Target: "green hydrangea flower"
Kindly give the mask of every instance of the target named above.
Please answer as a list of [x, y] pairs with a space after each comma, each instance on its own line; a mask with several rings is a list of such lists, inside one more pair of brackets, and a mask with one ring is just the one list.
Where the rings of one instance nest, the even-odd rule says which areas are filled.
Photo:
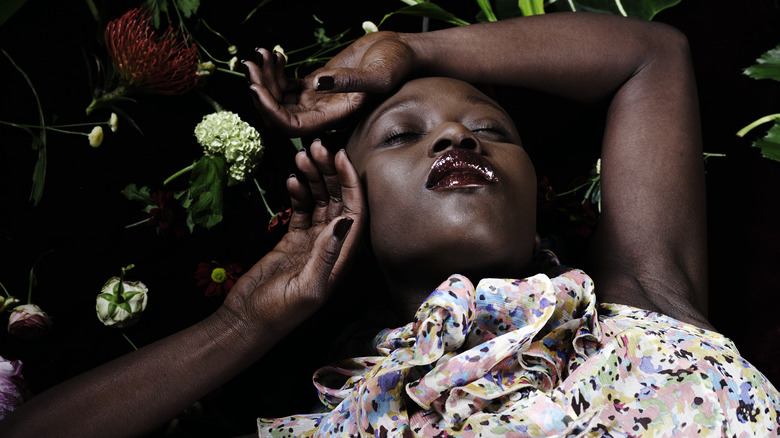
[[259, 165], [264, 149], [260, 135], [256, 129], [247, 123], [241, 120], [237, 114], [227, 111], [220, 111], [204, 116], [203, 120], [197, 125], [194, 132], [198, 142], [203, 147], [206, 155], [220, 155], [224, 157], [229, 165], [228, 174], [229, 180], [227, 185], [233, 185], [244, 180], [256, 170]]

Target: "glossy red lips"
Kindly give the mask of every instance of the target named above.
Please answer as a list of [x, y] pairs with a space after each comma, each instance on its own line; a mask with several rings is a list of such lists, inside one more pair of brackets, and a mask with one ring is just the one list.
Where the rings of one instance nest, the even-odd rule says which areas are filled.
[[469, 149], [452, 149], [444, 153], [433, 163], [426, 182], [426, 188], [430, 190], [453, 188], [461, 188], [480, 187], [498, 182], [494, 169], [481, 155]]

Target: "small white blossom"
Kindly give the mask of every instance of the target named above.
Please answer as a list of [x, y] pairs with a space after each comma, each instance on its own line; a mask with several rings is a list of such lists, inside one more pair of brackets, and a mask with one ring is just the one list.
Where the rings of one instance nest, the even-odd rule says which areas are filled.
[[224, 157], [229, 165], [228, 173], [229, 179], [228, 184], [233, 185], [245, 181], [247, 176], [253, 173], [259, 165], [264, 149], [260, 135], [256, 129], [247, 123], [241, 120], [237, 114], [227, 111], [220, 111], [205, 116], [195, 129], [195, 135], [198, 142], [204, 149], [206, 155], [220, 155]]
[[378, 32], [378, 28], [373, 22], [369, 21], [365, 21], [362, 23], [362, 27], [366, 34], [377, 32]]
[[288, 60], [288, 56], [286, 55], [284, 50], [280, 45], [276, 45], [273, 49], [272, 52], [277, 52], [284, 56], [286, 62]]
[[117, 132], [118, 126], [118, 117], [116, 113], [111, 113], [111, 115], [109, 121], [109, 125], [112, 132]]
[[230, 59], [228, 64], [231, 71], [236, 71], [236, 66], [238, 62], [238, 58], [234, 56], [234, 57]]
[[101, 126], [95, 126], [92, 130], [88, 135], [89, 142], [90, 146], [95, 148], [99, 147], [102, 143], [104, 135], [103, 130]]
[[96, 300], [96, 310], [98, 318], [104, 325], [111, 327], [126, 327], [131, 325], [136, 322], [146, 308], [148, 288], [140, 281], [132, 282], [126, 281], [122, 282], [122, 290], [120, 294], [119, 287], [120, 277], [112, 277], [106, 282]]

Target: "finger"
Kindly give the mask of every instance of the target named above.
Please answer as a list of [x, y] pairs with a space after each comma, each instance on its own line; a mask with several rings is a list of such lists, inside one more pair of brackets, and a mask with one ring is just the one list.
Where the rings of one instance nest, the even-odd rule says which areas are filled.
[[320, 289], [320, 293], [329, 294], [332, 290], [334, 285], [343, 269], [343, 263], [339, 263], [343, 246], [354, 222], [352, 218], [340, 217], [330, 222], [316, 240], [310, 257], [301, 273], [301, 279], [311, 279], [314, 285], [320, 286], [308, 289], [310, 290]]
[[270, 125], [278, 126], [291, 133], [300, 131], [301, 127], [301, 123], [296, 114], [285, 107], [274, 97], [270, 90], [261, 84], [252, 84], [250, 87], [254, 96], [256, 109], [263, 117], [265, 122]]
[[403, 75], [394, 71], [383, 63], [377, 62], [369, 66], [360, 68], [339, 68], [320, 72], [314, 79], [315, 89], [319, 92], [335, 93], [354, 92], [385, 93], [391, 90]]
[[291, 210], [292, 212], [289, 224], [289, 230], [302, 230], [309, 229], [312, 224], [312, 206], [313, 202], [311, 193], [306, 185], [300, 181], [295, 175], [290, 175], [286, 182], [287, 189], [290, 194], [291, 202]]
[[277, 101], [281, 102], [283, 98], [284, 82], [284, 78], [283, 74], [280, 79], [276, 74], [277, 66], [277, 59], [276, 52], [271, 52], [264, 48], [256, 48], [255, 50], [257, 55], [256, 57], [261, 67], [260, 72], [261, 74], [259, 83], [268, 89]]
[[342, 215], [350, 217], [360, 224], [363, 224], [363, 214], [365, 210], [365, 201], [362, 183], [359, 175], [350, 160], [345, 150], [341, 149], [336, 155], [334, 159], [334, 164], [339, 181], [343, 207]]
[[298, 168], [308, 184], [313, 199], [312, 220], [313, 225], [323, 224], [328, 222], [328, 208], [330, 197], [322, 175], [320, 171], [312, 159], [304, 153], [298, 153], [295, 157], [295, 161]]
[[337, 216], [341, 215], [343, 207], [341, 189], [341, 183], [338, 176], [334, 161], [334, 156], [319, 140], [315, 140], [310, 149], [312, 158], [320, 173], [325, 185], [329, 198], [327, 212], [327, 220], [330, 220]]

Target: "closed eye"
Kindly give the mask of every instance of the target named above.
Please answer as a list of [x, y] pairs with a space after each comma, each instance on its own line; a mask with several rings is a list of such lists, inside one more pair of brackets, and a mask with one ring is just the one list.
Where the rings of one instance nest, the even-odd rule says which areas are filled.
[[416, 132], [406, 131], [391, 131], [386, 135], [382, 141], [382, 145], [392, 145], [401, 144], [413, 141], [419, 138], [422, 134]]
[[501, 126], [494, 126], [490, 126], [480, 127], [472, 130], [473, 133], [479, 137], [494, 140], [504, 140], [509, 138], [509, 132]]

